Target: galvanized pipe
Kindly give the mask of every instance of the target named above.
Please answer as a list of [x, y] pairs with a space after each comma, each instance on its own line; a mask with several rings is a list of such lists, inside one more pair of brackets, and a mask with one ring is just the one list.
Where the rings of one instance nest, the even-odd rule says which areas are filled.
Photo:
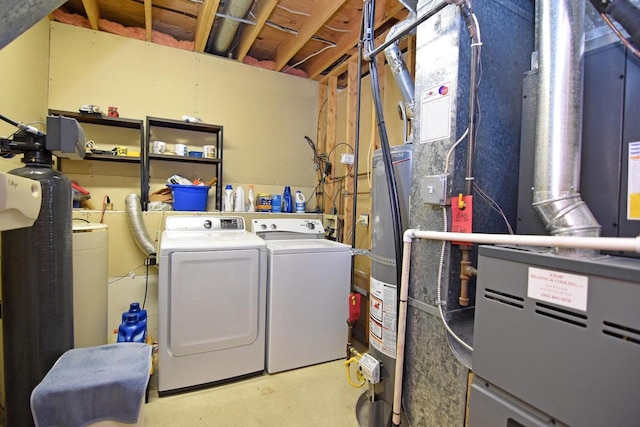
[[583, 72], [582, 61], [584, 46], [584, 21], [585, 15], [584, 2], [572, 0], [537, 0], [536, 35], [538, 43], [539, 77], [533, 204], [551, 235], [566, 236], [600, 236], [600, 227], [590, 210], [581, 199], [579, 192]]
[[[384, 50], [386, 59], [395, 79], [404, 101], [406, 115], [408, 119], [412, 119], [414, 115], [414, 103], [415, 91], [414, 82], [406, 64], [399, 46], [400, 39], [396, 39], [396, 34], [402, 34], [406, 28], [416, 29], [414, 25], [416, 18], [415, 13], [410, 13], [406, 19], [393, 26], [386, 37], [385, 42], [389, 40], [396, 40]], [[410, 35], [413, 30], [409, 30], [405, 35]]]
[[419, 17], [410, 25], [400, 31], [391, 39], [387, 40], [376, 48], [366, 53], [364, 57], [366, 61], [372, 61], [375, 57], [375, 56], [383, 51], [392, 44], [404, 37], [419, 25], [438, 13], [454, 0], [442, 0], [435, 5], [428, 11]]

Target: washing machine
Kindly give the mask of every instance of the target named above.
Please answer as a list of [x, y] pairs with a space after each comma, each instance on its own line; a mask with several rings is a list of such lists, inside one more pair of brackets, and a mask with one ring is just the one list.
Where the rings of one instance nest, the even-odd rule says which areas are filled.
[[160, 394], [264, 372], [266, 296], [266, 245], [264, 240], [245, 230], [244, 220], [240, 217], [190, 216], [172, 216], [167, 218], [165, 231], [161, 235], [159, 262], [158, 324], [159, 328], [158, 389]]
[[265, 240], [267, 247], [267, 311], [266, 334], [266, 371], [271, 374], [346, 357], [348, 297], [350, 291], [351, 263], [351, 246], [324, 239], [324, 229], [321, 221], [317, 220], [280, 218], [276, 219], [252, 219], [252, 231]]

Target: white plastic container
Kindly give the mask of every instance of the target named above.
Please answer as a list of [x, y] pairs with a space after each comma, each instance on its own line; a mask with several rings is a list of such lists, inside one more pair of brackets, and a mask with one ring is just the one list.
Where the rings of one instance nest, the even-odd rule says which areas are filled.
[[187, 146], [184, 144], [175, 144], [174, 146], [174, 150], [177, 156], [187, 156]]
[[255, 201], [253, 187], [252, 185], [249, 186], [248, 195], [248, 202], [247, 211], [250, 212], [255, 212]]
[[235, 192], [235, 200], [234, 211], [237, 212], [244, 212], [245, 210], [245, 204], [244, 191], [241, 186], [238, 186]]
[[306, 200], [304, 195], [302, 194], [300, 190], [297, 190], [295, 198], [296, 213], [304, 213], [305, 211], [305, 204]]
[[224, 211], [225, 212], [233, 212], [233, 189], [231, 185], [227, 184], [225, 188]]

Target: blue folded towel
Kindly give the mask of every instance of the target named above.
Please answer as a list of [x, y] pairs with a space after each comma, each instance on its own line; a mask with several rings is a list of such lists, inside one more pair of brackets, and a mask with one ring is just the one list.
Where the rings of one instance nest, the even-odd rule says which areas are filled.
[[152, 348], [148, 344], [136, 343], [120, 343], [86, 348], [72, 349], [62, 355], [31, 395], [31, 407], [36, 427], [63, 426], [68, 427], [83, 426], [104, 420], [112, 420], [125, 423], [136, 423], [141, 403], [149, 380]]

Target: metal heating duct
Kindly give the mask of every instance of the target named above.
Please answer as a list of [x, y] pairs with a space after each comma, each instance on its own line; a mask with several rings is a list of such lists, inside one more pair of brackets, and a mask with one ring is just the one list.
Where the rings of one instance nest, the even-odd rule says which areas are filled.
[[584, 45], [585, 2], [572, 0], [538, 0], [536, 4], [536, 37], [538, 41], [539, 79], [535, 159], [533, 204], [551, 235], [597, 237], [600, 233], [600, 225], [581, 198], [579, 192], [582, 115], [582, 89], [583, 79], [582, 60]]
[[[415, 85], [399, 46], [400, 39], [386, 48], [384, 52], [389, 67], [393, 74], [404, 101], [405, 109], [408, 119], [413, 119], [414, 113], [414, 107]], [[385, 40], [387, 41], [393, 39], [396, 35], [412, 25], [417, 18], [415, 2], [400, 1], [409, 11], [409, 16], [404, 20], [394, 25], [389, 32]]]
[[140, 198], [137, 194], [134, 193], [129, 195], [125, 198], [125, 209], [130, 231], [137, 245], [145, 255], [149, 256], [156, 253], [155, 244], [149, 235], [144, 223], [142, 216]]

